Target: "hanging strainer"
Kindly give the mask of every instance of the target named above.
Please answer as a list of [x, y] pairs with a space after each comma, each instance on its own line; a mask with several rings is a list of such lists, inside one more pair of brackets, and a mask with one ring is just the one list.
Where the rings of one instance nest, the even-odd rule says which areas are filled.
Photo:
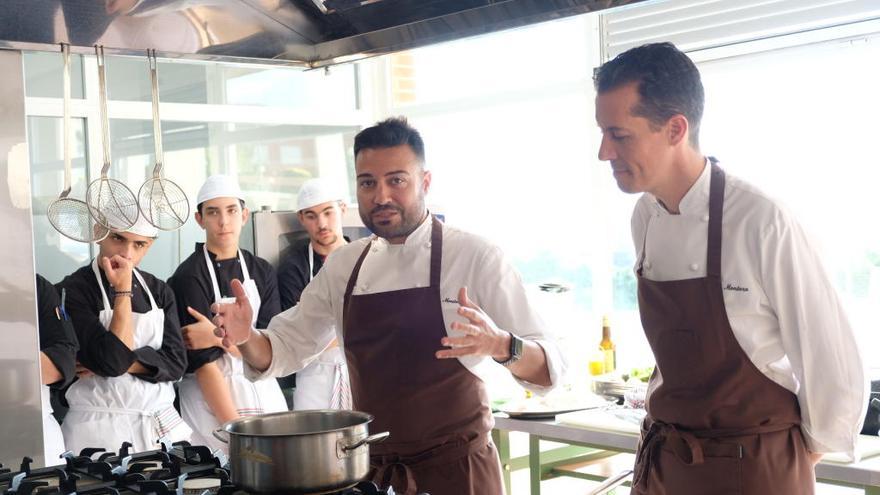
[[107, 178], [107, 173], [111, 165], [109, 133], [109, 119], [107, 109], [107, 96], [103, 46], [95, 45], [98, 66], [99, 84], [99, 93], [104, 161], [100, 178], [93, 181], [89, 186], [87, 191], [86, 200], [91, 214], [95, 220], [108, 229], [120, 231], [125, 231], [134, 225], [138, 218], [138, 208], [135, 196], [125, 184], [117, 180]]
[[187, 196], [179, 186], [161, 175], [163, 164], [163, 156], [161, 124], [159, 113], [159, 96], [157, 62], [155, 50], [147, 50], [152, 90], [152, 103], [155, 155], [156, 162], [153, 171], [152, 178], [147, 179], [140, 188], [138, 195], [138, 206], [141, 213], [149, 223], [161, 230], [169, 231], [176, 230], [183, 226], [189, 216], [190, 208]]
[[50, 204], [47, 210], [48, 219], [52, 226], [64, 236], [79, 242], [89, 242], [103, 240], [109, 232], [103, 225], [96, 224], [89, 211], [88, 205], [83, 201], [68, 196], [71, 190], [70, 102], [71, 96], [70, 73], [70, 46], [63, 42], [61, 46], [63, 58], [63, 134], [64, 172], [64, 188], [59, 197]]

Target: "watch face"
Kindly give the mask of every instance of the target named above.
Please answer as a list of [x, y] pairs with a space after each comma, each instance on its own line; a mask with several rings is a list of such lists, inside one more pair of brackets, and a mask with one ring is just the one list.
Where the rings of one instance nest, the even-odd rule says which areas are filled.
[[517, 359], [521, 357], [523, 348], [523, 341], [518, 337], [512, 335], [511, 342], [511, 347], [510, 351], [512, 359]]

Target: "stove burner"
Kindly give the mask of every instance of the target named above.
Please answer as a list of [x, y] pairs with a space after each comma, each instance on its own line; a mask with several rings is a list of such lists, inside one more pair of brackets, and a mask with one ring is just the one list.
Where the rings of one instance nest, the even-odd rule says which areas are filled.
[[[32, 458], [24, 457], [18, 470], [14, 471], [0, 464], [0, 495], [184, 495], [184, 485], [187, 480], [213, 478], [220, 481], [217, 490], [205, 490], [199, 495], [248, 495], [231, 483], [226, 455], [219, 451], [213, 452], [205, 446], [193, 446], [186, 442], [178, 442], [171, 445], [163, 443], [160, 449], [130, 454], [131, 443], [125, 442], [118, 452], [107, 452], [103, 449], [86, 448], [77, 455], [67, 451], [62, 457], [65, 463], [59, 465], [32, 469]], [[350, 488], [329, 492], [321, 495], [399, 495], [390, 487], [381, 489], [371, 482], [363, 481]], [[194, 483], [201, 486], [216, 486], [216, 482]]]

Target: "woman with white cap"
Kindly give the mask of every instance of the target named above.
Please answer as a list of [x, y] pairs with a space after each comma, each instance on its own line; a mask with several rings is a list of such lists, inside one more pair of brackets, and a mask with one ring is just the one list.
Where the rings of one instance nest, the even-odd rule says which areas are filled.
[[253, 382], [244, 376], [242, 361], [235, 348], [224, 349], [219, 338], [213, 335], [214, 325], [209, 321], [211, 305], [231, 295], [230, 282], [236, 279], [242, 282], [255, 311], [252, 323], [258, 328], [265, 328], [272, 317], [281, 311], [275, 270], [268, 262], [238, 247], [242, 226], [247, 222], [249, 213], [237, 180], [225, 175], [215, 175], [208, 178], [198, 192], [195, 219], [206, 232], [206, 243], [196, 243], [194, 252], [182, 263], [168, 281], [175, 294], [189, 360], [187, 373], [179, 387], [181, 414], [194, 430], [193, 442], [226, 451], [227, 446], [213, 437], [212, 433], [219, 425], [239, 417], [287, 410], [287, 405], [279, 386], [274, 378]]
[[[307, 239], [293, 244], [281, 261], [278, 271], [282, 310], [286, 310], [298, 304], [302, 292], [322, 267], [327, 256], [338, 248], [348, 243], [342, 232], [342, 217], [347, 209], [341, 195], [331, 183], [316, 177], [305, 182], [300, 189], [297, 200], [298, 219], [309, 235]], [[351, 409], [351, 396], [345, 355], [336, 340], [313, 362], [296, 374], [296, 387], [293, 394], [293, 406], [294, 410], [317, 409]]]
[[164, 282], [135, 268], [145, 256], [158, 234], [158, 230], [142, 217], [127, 231], [113, 231], [99, 243], [99, 254], [92, 262], [66, 277], [58, 286], [66, 292], [65, 308], [73, 323], [80, 346], [78, 354], [77, 379], [65, 393], [70, 407], [62, 426], [67, 449], [77, 452], [89, 447], [115, 451], [126, 441], [132, 443], [134, 452], [156, 448], [159, 440], [177, 441], [189, 439], [191, 431], [173, 407], [174, 395], [173, 383], [182, 376], [186, 366], [186, 356], [172, 291]]

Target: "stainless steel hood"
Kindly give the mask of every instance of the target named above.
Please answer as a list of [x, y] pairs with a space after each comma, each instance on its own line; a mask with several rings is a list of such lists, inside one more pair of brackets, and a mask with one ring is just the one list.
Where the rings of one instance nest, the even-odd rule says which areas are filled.
[[88, 53], [95, 44], [104, 45], [110, 53], [142, 55], [145, 49], [154, 48], [164, 57], [320, 67], [437, 43], [640, 2], [645, 0], [0, 0], [0, 48], [55, 50], [51, 44], [69, 42], [76, 52]]

